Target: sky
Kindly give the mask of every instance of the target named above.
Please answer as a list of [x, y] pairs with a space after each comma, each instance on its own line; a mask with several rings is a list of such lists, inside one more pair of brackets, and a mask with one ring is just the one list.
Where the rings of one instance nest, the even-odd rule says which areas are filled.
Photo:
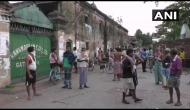
[[[159, 1], [159, 3], [157, 7], [156, 8], [155, 2], [148, 2], [144, 3], [143, 1], [94, 1], [94, 2], [99, 10], [100, 10], [104, 13], [109, 16], [110, 15], [115, 19], [113, 20], [117, 20], [117, 17], [121, 17], [123, 21], [122, 26], [128, 30], [130, 32], [127, 34], [132, 35], [134, 35], [137, 29], [140, 29], [143, 33], [147, 33], [149, 32], [150, 34], [154, 32], [156, 32], [156, 30], [155, 26], [156, 26], [162, 23], [163, 22], [157, 21], [152, 21], [152, 9], [163, 9], [173, 3], [175, 2], [171, 1]], [[92, 3], [92, 1], [91, 1], [88, 3]]]

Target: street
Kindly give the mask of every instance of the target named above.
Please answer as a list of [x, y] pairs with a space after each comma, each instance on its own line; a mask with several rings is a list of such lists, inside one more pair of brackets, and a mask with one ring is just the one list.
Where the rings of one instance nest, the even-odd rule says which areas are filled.
[[[183, 74], [181, 78], [181, 100], [183, 105], [178, 107], [174, 106], [174, 104], [169, 105], [165, 103], [169, 98], [168, 90], [164, 90], [161, 85], [156, 86], [154, 83], [154, 74], [147, 72], [142, 74], [141, 66], [139, 66], [138, 69], [139, 84], [137, 87], [137, 97], [144, 99], [142, 102], [135, 103], [131, 97], [126, 97], [130, 104], [125, 104], [121, 103], [122, 97], [122, 81], [112, 81], [113, 74], [107, 73], [100, 73], [98, 67], [95, 68], [94, 72], [90, 72], [88, 76], [88, 85], [90, 88], [80, 90], [78, 82], [79, 78], [79, 74], [73, 74], [73, 85], [71, 90], [62, 88], [63, 84], [62, 81], [56, 85], [50, 84], [47, 79], [43, 80], [38, 83], [44, 83], [44, 86], [39, 86], [37, 88], [42, 95], [37, 97], [33, 96], [31, 101], [27, 101], [26, 97], [26, 93], [25, 89], [21, 92], [13, 94], [4, 94], [0, 93], [0, 96], [7, 95], [5, 102], [0, 101], [0, 108], [152, 108], [156, 109], [163, 108], [190, 108], [190, 85], [187, 85], [188, 81], [190, 81], [190, 74]], [[174, 91], [174, 102], [176, 102], [176, 95]], [[24, 83], [22, 84], [24, 88]]]

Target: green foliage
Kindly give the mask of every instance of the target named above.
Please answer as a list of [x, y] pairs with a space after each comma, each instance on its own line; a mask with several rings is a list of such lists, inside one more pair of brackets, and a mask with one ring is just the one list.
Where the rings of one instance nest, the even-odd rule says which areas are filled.
[[138, 29], [135, 34], [135, 36], [137, 39], [139, 43], [140, 44], [142, 44], [139, 46], [146, 46], [144, 47], [149, 46], [152, 44], [152, 37], [149, 33], [145, 34], [144, 35], [140, 29]]
[[[190, 13], [190, 1], [178, 1], [174, 3], [165, 8], [166, 9], [175, 9], [179, 10], [179, 21], [174, 21], [170, 22], [168, 21], [164, 21], [161, 25], [157, 26], [157, 34], [160, 36], [164, 35], [166, 36], [165, 40], [170, 40], [168, 41], [176, 40], [180, 38], [180, 34], [181, 28], [184, 23], [187, 23], [190, 27], [190, 21], [189, 17]], [[169, 30], [171, 31], [168, 31]]]

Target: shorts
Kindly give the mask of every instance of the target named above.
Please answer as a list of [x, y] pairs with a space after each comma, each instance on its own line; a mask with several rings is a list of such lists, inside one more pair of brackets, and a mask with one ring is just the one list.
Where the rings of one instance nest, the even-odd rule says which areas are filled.
[[133, 78], [123, 78], [123, 87], [124, 91], [128, 89], [135, 89], [135, 84], [134, 86]]
[[177, 88], [180, 86], [180, 77], [172, 76], [170, 76], [167, 83], [168, 87]]
[[27, 72], [26, 73], [26, 83], [25, 84], [26, 86], [30, 86], [32, 84], [36, 83], [36, 71], [32, 70], [30, 70], [30, 72], [33, 77], [32, 79], [30, 78]]

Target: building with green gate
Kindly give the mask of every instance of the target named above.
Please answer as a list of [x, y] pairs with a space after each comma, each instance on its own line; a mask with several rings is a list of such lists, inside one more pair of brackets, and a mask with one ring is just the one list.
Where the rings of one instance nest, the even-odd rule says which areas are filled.
[[10, 27], [10, 52], [11, 72], [11, 79], [12, 83], [20, 81], [25, 81], [26, 68], [25, 65], [25, 59], [28, 53], [27, 52], [27, 48], [30, 46], [34, 46], [36, 51], [37, 65], [37, 77], [40, 78], [49, 75], [50, 68], [49, 63], [49, 54], [52, 46], [53, 32], [53, 25], [49, 19], [41, 12], [35, 4], [31, 3], [30, 5], [30, 3], [26, 5], [20, 4], [14, 4], [12, 10], [11, 20]]

